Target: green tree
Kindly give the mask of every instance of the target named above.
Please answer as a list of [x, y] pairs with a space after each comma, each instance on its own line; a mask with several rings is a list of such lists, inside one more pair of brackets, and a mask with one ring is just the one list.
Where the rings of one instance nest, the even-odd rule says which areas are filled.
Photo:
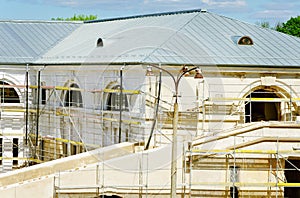
[[264, 22], [256, 22], [255, 24], [261, 27], [266, 28], [270, 28], [270, 23], [266, 21], [262, 21]]
[[82, 15], [84, 14], [78, 15], [74, 14], [73, 17], [68, 18], [56, 17], [58, 18], [53, 18], [50, 20], [65, 21], [81, 21], [96, 20], [97, 18], [97, 16], [95, 15]]
[[276, 30], [280, 32], [295, 36], [300, 37], [300, 16], [293, 18], [292, 16], [291, 19], [290, 19], [285, 23], [279, 24], [276, 26]]

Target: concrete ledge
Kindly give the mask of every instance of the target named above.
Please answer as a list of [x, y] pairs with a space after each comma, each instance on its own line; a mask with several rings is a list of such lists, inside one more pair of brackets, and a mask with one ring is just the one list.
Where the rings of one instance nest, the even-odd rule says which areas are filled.
[[71, 170], [91, 164], [118, 157], [133, 153], [134, 153], [134, 143], [124, 142], [126, 143], [121, 143], [87, 152], [55, 160], [36, 165], [9, 172], [0, 174], [0, 186], [4, 187], [5, 186], [13, 184], [21, 183], [28, 180], [57, 173], [61, 171]]

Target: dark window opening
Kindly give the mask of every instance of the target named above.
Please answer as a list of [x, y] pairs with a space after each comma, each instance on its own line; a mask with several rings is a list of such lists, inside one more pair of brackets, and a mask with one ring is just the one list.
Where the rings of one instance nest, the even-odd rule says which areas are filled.
[[0, 165], [2, 165], [2, 163], [3, 151], [2, 147], [3, 143], [3, 139], [1, 137], [0, 139]]
[[[240, 168], [237, 166], [231, 166], [229, 167], [230, 171], [230, 182], [234, 183], [239, 182], [239, 174]], [[230, 189], [230, 197], [233, 198], [238, 198], [239, 196], [239, 188], [235, 186], [231, 186]]]
[[239, 198], [239, 191], [238, 187], [234, 186], [231, 186], [230, 189], [230, 197], [233, 198]]
[[46, 89], [41, 89], [41, 102], [42, 104], [46, 104]]
[[[266, 90], [260, 89], [253, 92], [249, 95], [248, 94], [247, 98], [250, 98], [250, 101], [247, 102], [245, 106], [245, 121], [246, 123], [258, 121], [279, 121], [280, 119], [280, 102], [272, 102], [272, 100], [268, 100], [268, 98], [280, 98], [274, 93]], [[251, 99], [252, 98], [266, 98], [266, 100], [264, 101], [254, 101], [256, 100], [251, 101]]]
[[45, 149], [45, 140], [41, 140], [40, 144], [40, 148], [41, 152], [40, 153], [40, 158], [43, 162], [45, 159], [45, 152], [46, 154]]
[[120, 85], [118, 85], [114, 87], [113, 86], [112, 90], [116, 90], [116, 92], [109, 93], [107, 101], [107, 110], [113, 110], [115, 111], [120, 110], [121, 103], [120, 102], [122, 97], [122, 110], [124, 111], [128, 111], [128, 102], [127, 95], [122, 92], [122, 96], [120, 90]]
[[[18, 148], [19, 150], [18, 142], [18, 138], [13, 138], [13, 158], [18, 158], [18, 152], [19, 154]], [[18, 160], [13, 160], [13, 165], [18, 165]]]
[[253, 41], [250, 37], [246, 36], [241, 37], [238, 41], [238, 44], [241, 45], [253, 45]]
[[102, 38], [98, 38], [97, 43], [97, 47], [103, 47], [103, 42]]
[[68, 156], [68, 143], [63, 143], [63, 153], [64, 157], [67, 156]]
[[71, 155], [76, 155], [77, 153], [77, 145], [70, 144], [71, 148]]
[[118, 128], [114, 128], [113, 132], [114, 131], [113, 137], [112, 144], [117, 144], [119, 139]]
[[1, 99], [1, 103], [20, 103], [20, 100], [18, 95], [14, 88], [10, 87], [9, 88], [9, 84], [2, 81], [0, 81], [0, 85], [1, 87], [0, 91]]
[[129, 140], [129, 131], [130, 130], [126, 129], [126, 132], [125, 135], [126, 133], [125, 140], [127, 143]]
[[[298, 159], [287, 159], [289, 160], [285, 160], [285, 176], [288, 184], [289, 183], [300, 183], [300, 170], [299, 172], [300, 164], [300, 160]], [[296, 198], [300, 197], [300, 187], [284, 187], [284, 197], [289, 198]], [[296, 168], [297, 166], [297, 170]]]
[[79, 107], [83, 107], [82, 97], [81, 92], [79, 89], [79, 86], [75, 84], [73, 84], [70, 86], [70, 90], [67, 91], [65, 95], [64, 105], [66, 106]]

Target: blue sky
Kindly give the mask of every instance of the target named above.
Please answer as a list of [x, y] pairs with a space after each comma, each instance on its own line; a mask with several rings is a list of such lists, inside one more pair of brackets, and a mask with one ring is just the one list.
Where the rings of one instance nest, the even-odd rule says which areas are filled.
[[195, 9], [205, 9], [211, 12], [226, 16], [247, 22], [252, 23], [268, 21], [271, 25], [280, 22], [285, 22], [292, 17], [300, 15], [300, 0], [67, 0], [63, 1], [59, 0], [0, 0], [0, 20], [9, 20], [13, 19], [20, 20], [50, 20], [51, 18], [62, 17], [64, 18], [73, 16], [74, 14], [97, 15], [99, 19], [119, 17], [122, 16], [128, 16], [161, 12]]

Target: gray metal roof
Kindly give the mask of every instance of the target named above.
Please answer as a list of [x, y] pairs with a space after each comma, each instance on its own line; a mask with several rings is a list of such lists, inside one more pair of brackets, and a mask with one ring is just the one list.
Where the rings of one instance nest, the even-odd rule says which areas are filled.
[[[99, 64], [116, 63], [141, 63], [145, 62], [179, 64], [227, 65], [256, 66], [300, 66], [300, 39], [295, 37], [283, 34], [273, 30], [263, 28], [250, 24], [211, 13], [198, 10], [176, 12], [147, 15], [95, 21], [79, 25], [66, 23], [58, 24], [53, 30], [47, 29], [48, 34], [58, 33], [58, 29], [67, 29], [70, 31], [62, 31], [59, 39], [51, 36], [54, 41], [50, 44], [39, 43], [46, 41], [42, 39], [47, 35], [45, 32], [40, 32], [41, 35], [26, 38], [26, 42], [38, 44], [38, 49], [32, 45], [27, 45], [19, 50], [25, 55], [30, 55], [38, 57], [33, 63], [40, 64], [86, 64], [95, 63]], [[236, 44], [237, 37], [248, 36], [253, 40], [254, 44], [249, 46]], [[15, 39], [21, 37], [22, 33], [18, 32], [7, 36]], [[97, 47], [96, 43], [100, 37], [103, 41], [103, 47]], [[47, 24], [39, 23], [38, 26], [48, 25]], [[12, 43], [7, 43], [8, 48]], [[41, 31], [42, 28], [35, 27]], [[0, 35], [1, 42], [2, 44], [2, 36]], [[13, 23], [8, 25], [13, 27]], [[16, 53], [16, 58], [20, 55]]]
[[[76, 63], [90, 63], [131, 62], [136, 62], [147, 61], [149, 55], [158, 49], [173, 35], [190, 20], [195, 16], [195, 12], [191, 13], [166, 15], [157, 15], [146, 17], [141, 17], [111, 20], [85, 24], [79, 28], [71, 35], [58, 45], [43, 56], [41, 60], [50, 63]], [[103, 39], [104, 46], [96, 48], [96, 44], [98, 38]], [[169, 54], [164, 54], [162, 55], [166, 56]]]
[[12, 63], [16, 64], [21, 63], [30, 63], [32, 62], [41, 56], [63, 39], [75, 30], [81, 24], [77, 23], [54, 22], [36, 21], [0, 21], [0, 63]]

